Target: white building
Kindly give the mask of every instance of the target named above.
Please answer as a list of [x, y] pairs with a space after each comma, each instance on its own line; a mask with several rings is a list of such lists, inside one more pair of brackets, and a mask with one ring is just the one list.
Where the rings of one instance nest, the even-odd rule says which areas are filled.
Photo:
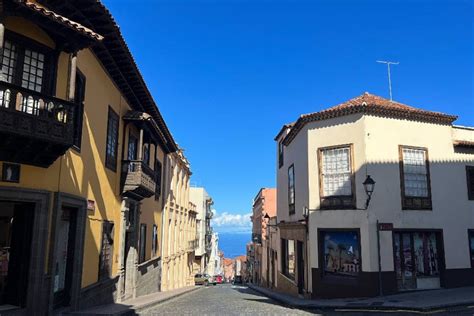
[[[280, 291], [316, 297], [357, 296], [371, 296], [379, 294], [379, 252], [381, 260], [381, 286], [384, 294], [403, 290], [474, 285], [474, 129], [452, 125], [457, 117], [440, 113], [417, 109], [366, 93], [360, 96], [327, 110], [300, 116], [296, 122], [285, 125], [275, 139], [277, 143], [277, 215], [281, 239], [278, 260], [278, 287]], [[367, 194], [363, 184], [369, 175], [377, 183], [367, 208]], [[377, 241], [378, 231], [380, 227], [380, 253]]]
[[194, 269], [194, 273], [202, 273], [206, 272], [210, 254], [210, 244], [208, 241], [208, 237], [211, 232], [210, 224], [210, 220], [212, 217], [211, 207], [213, 203], [212, 199], [203, 187], [190, 187], [190, 200], [196, 207], [196, 223], [198, 239], [198, 246], [195, 251]]
[[211, 248], [208, 265], [207, 266], [207, 273], [212, 276], [223, 274], [223, 272], [221, 266], [221, 258], [219, 255], [219, 245], [218, 243], [219, 239], [218, 234], [217, 232], [213, 232], [211, 236]]

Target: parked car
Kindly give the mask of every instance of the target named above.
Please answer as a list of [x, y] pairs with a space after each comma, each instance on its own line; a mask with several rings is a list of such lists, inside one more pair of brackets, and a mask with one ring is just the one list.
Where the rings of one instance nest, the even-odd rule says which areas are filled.
[[218, 276], [215, 276], [216, 283], [218, 284], [222, 284], [223, 282], [223, 277], [220, 275], [216, 275]]
[[207, 274], [204, 275], [208, 278], [208, 284], [216, 285], [217, 283], [215, 277], [211, 276]]
[[243, 282], [243, 281], [241, 276], [235, 276], [233, 283], [234, 284], [242, 284]]
[[209, 279], [207, 275], [205, 274], [196, 274], [194, 278], [195, 285], [201, 285], [208, 286], [209, 282]]

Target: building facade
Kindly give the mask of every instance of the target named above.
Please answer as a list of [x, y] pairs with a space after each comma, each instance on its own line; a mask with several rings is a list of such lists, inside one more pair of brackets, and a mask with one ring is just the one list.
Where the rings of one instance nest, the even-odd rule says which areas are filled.
[[56, 1], [26, 1], [3, 1], [0, 7], [0, 53], [2, 57], [0, 85], [0, 160], [2, 176], [0, 183], [0, 305], [10, 305], [14, 314], [47, 314], [58, 308], [74, 310], [89, 306], [123, 300], [160, 290], [161, 219], [164, 187], [162, 166], [167, 156], [177, 151], [177, 147], [127, 47], [118, 27], [108, 11], [99, 1], [87, 1], [60, 3]]
[[261, 188], [253, 201], [251, 221], [252, 221], [252, 233], [253, 253], [252, 257], [249, 257], [250, 265], [253, 267], [252, 272], [252, 282], [261, 285], [265, 285], [267, 282], [267, 260], [268, 250], [266, 241], [267, 235], [267, 223], [269, 218], [276, 216], [276, 188]]
[[181, 150], [168, 156], [168, 162], [166, 170], [170, 180], [169, 190], [165, 192], [166, 200], [166, 204], [163, 216], [163, 224], [162, 285], [162, 290], [167, 291], [187, 286], [194, 285], [194, 279], [193, 268], [196, 233], [196, 211], [195, 204], [189, 201], [189, 186], [191, 173], [188, 162]]
[[295, 294], [305, 294], [317, 297], [371, 296], [406, 290], [459, 287], [474, 284], [473, 252], [474, 204], [473, 198], [474, 186], [474, 129], [452, 125], [456, 116], [418, 109], [366, 93], [339, 105], [319, 112], [301, 116], [295, 123], [285, 125], [277, 136], [278, 224], [281, 236], [278, 282], [279, 290]]
[[213, 203], [212, 199], [203, 187], [190, 187], [190, 199], [192, 203], [196, 205], [196, 216], [197, 238], [197, 246], [194, 253], [194, 264], [193, 273], [207, 273], [207, 267], [210, 255], [210, 243], [208, 240], [208, 232], [211, 228], [210, 221], [212, 214], [211, 207]]

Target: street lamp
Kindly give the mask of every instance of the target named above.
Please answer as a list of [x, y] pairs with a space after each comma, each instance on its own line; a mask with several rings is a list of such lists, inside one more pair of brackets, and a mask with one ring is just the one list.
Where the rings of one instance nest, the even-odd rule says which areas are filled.
[[371, 197], [375, 187], [375, 183], [377, 183], [370, 177], [372, 176], [368, 175], [367, 176], [364, 182], [363, 183], [364, 187], [367, 197], [365, 207], [364, 209], [367, 210], [370, 202], [371, 201]]

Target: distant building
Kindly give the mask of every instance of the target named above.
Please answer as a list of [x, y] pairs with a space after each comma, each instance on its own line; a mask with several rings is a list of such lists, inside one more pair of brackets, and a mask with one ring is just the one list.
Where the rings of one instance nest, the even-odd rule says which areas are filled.
[[267, 248], [263, 249], [262, 244], [266, 245], [265, 241], [267, 234], [267, 219], [276, 215], [276, 188], [261, 188], [253, 201], [253, 210], [251, 218], [252, 222], [252, 246], [251, 253], [249, 256], [249, 265], [251, 268], [251, 282], [262, 285], [267, 283], [267, 266], [263, 264], [263, 261], [267, 262], [267, 257], [268, 253]]
[[230, 282], [234, 277], [235, 273], [234, 266], [234, 259], [224, 258], [223, 261], [224, 277], [226, 281], [226, 282]]
[[194, 256], [193, 273], [203, 273], [207, 272], [207, 267], [209, 260], [211, 247], [210, 240], [212, 237], [212, 232], [210, 222], [212, 215], [211, 207], [213, 203], [212, 199], [203, 187], [190, 187], [190, 201], [196, 205], [196, 210], [197, 214], [196, 216], [197, 238], [197, 246], [195, 250]]
[[[318, 297], [374, 296], [379, 294], [379, 254], [381, 259], [382, 289], [384, 294], [407, 290], [459, 287], [474, 284], [474, 128], [454, 126], [455, 116], [418, 109], [366, 93], [339, 105], [319, 112], [303, 115], [294, 123], [285, 125], [275, 139], [277, 144], [277, 213], [280, 242], [278, 254], [278, 290], [287, 293]], [[380, 234], [380, 249], [376, 244]]]

